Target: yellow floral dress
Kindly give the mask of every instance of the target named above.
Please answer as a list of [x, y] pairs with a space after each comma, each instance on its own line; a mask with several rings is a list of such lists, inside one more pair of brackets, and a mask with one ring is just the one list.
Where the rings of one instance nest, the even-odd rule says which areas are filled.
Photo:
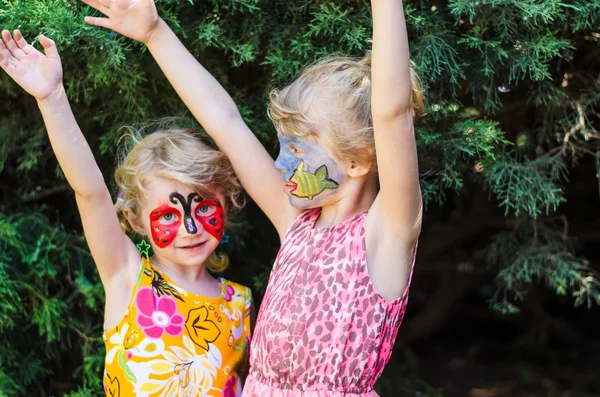
[[241, 395], [241, 376], [245, 369], [250, 337], [250, 310], [252, 298], [250, 289], [221, 278], [222, 292], [218, 298], [209, 298], [196, 295], [181, 289], [144, 258], [129, 306], [128, 312], [117, 326], [103, 334], [107, 352], [105, 361], [104, 386], [107, 396], [116, 397], [170, 397], [189, 397], [204, 396], [235, 397]]

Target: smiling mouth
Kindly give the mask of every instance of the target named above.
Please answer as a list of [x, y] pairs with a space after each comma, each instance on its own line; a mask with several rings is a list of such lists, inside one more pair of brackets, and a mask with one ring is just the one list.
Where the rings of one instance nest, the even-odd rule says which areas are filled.
[[194, 244], [183, 246], [178, 247], [178, 248], [183, 249], [194, 249], [198, 248], [202, 246], [207, 242], [205, 241], [203, 242]]

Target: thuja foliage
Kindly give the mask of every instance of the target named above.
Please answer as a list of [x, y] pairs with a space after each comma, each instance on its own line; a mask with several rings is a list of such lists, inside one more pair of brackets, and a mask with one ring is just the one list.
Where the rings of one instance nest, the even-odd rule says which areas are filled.
[[0, 329], [0, 387], [2, 395], [45, 395], [50, 379], [58, 385], [63, 383], [69, 390], [73, 372], [77, 369], [82, 387], [89, 386], [101, 391], [101, 382], [97, 375], [103, 364], [101, 344], [103, 294], [87, 247], [82, 237], [55, 226], [43, 215], [36, 211], [10, 214], [0, 213]]
[[[489, 242], [487, 261], [497, 274], [498, 291], [491, 307], [506, 312], [516, 312], [529, 286], [541, 283], [581, 305], [599, 303], [599, 281], [585, 259], [578, 255], [563, 224], [553, 221], [566, 201], [565, 187], [572, 169], [590, 163], [600, 170], [600, 152], [598, 143], [600, 2], [586, 0], [406, 0], [405, 5], [412, 57], [427, 95], [427, 114], [418, 120], [416, 127], [425, 209], [448, 205], [448, 200], [475, 186], [489, 193], [489, 201], [511, 222]], [[4, 74], [0, 74], [0, 277], [0, 395], [88, 395], [102, 392], [97, 376], [102, 366], [102, 291], [80, 230], [72, 196], [50, 149], [34, 100], [18, 89]], [[316, 1], [246, 0], [158, 0], [159, 12], [190, 50], [234, 97], [246, 121], [270, 150], [276, 151], [275, 133], [265, 114], [268, 88], [288, 81], [306, 64], [328, 54], [362, 55], [371, 48], [370, 2], [364, 0]], [[77, 0], [0, 0], [0, 28], [19, 28], [29, 40], [41, 32], [57, 41], [64, 67], [65, 83], [74, 111], [109, 183], [121, 127], [157, 118], [189, 115], [143, 46], [108, 31], [85, 25], [83, 15], [96, 15]], [[246, 267], [237, 273], [239, 282], [263, 288], [273, 249], [267, 250], [259, 237], [269, 236], [269, 225], [256, 224], [256, 215], [242, 217], [239, 238]]]

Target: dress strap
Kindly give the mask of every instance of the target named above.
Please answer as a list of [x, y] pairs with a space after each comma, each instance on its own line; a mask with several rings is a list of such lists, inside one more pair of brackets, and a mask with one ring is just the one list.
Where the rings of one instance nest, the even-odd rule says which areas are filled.
[[318, 217], [320, 213], [320, 208], [315, 209], [310, 209], [302, 211], [291, 224], [286, 232], [282, 241], [285, 241], [288, 235], [292, 233], [298, 228], [305, 225], [311, 228]]
[[137, 292], [139, 288], [146, 269], [146, 264], [150, 264], [149, 260], [144, 257], [142, 257], [136, 280], [133, 287], [131, 296], [130, 297], [130, 301], [129, 301], [127, 313], [129, 313], [131, 310]]

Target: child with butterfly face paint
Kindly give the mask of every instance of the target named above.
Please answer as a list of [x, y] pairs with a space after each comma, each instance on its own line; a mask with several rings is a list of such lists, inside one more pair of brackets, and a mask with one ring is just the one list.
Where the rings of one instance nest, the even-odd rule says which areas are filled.
[[373, 16], [373, 51], [363, 59], [330, 58], [307, 68], [290, 85], [271, 93], [269, 111], [278, 133], [280, 152], [275, 163], [243, 120], [232, 99], [212, 76], [193, 58], [157, 13], [153, 0], [81, 0], [106, 16], [101, 18], [85, 18], [88, 23], [110, 29], [144, 43], [189, 109], [230, 159], [244, 187], [273, 223], [282, 241], [261, 307], [252, 344], [250, 375], [244, 389], [244, 396], [294, 397], [374, 396], [373, 387], [390, 357], [395, 338], [403, 318], [421, 225], [422, 209], [413, 121], [414, 114], [420, 112], [423, 104], [418, 79], [411, 69], [405, 20], [402, 0], [371, 0]]
[[[241, 188], [225, 155], [201, 142], [191, 131], [173, 129], [154, 132], [142, 139], [131, 133], [132, 146], [115, 171], [115, 179], [120, 191], [115, 207], [91, 151], [73, 116], [62, 82], [62, 68], [59, 54], [53, 41], [43, 36], [38, 39], [44, 48], [45, 55], [27, 43], [19, 31], [3, 31], [0, 43], [0, 67], [22, 87], [35, 98], [42, 113], [53, 149], [69, 183], [74, 190], [86, 237], [106, 293], [104, 341], [107, 349], [104, 382], [107, 395], [133, 396], [146, 395], [234, 396], [240, 394], [250, 336], [252, 296], [248, 288], [221, 278], [216, 279], [208, 271], [223, 271], [228, 265], [228, 257], [214, 253], [224, 234], [228, 211], [241, 207], [239, 196]], [[124, 231], [135, 231], [150, 240], [142, 256]], [[149, 258], [146, 251], [151, 245], [154, 255]]]

